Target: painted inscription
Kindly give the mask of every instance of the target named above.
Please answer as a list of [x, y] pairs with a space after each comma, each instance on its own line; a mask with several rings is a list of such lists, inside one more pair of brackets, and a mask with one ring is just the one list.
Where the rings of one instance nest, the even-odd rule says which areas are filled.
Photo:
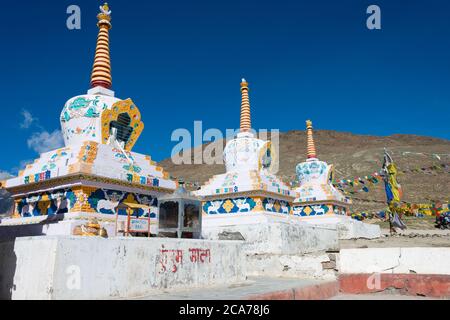
[[185, 250], [175, 249], [165, 249], [163, 246], [160, 250], [159, 262], [160, 268], [160, 273], [171, 272], [175, 274], [184, 263], [200, 264], [211, 263], [211, 253], [210, 249], [194, 248], [189, 248], [187, 252], [188, 258], [184, 259], [185, 254]]

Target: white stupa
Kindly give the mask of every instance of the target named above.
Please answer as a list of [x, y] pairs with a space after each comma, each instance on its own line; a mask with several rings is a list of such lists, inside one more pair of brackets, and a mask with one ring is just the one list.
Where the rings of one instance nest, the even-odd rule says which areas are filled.
[[[238, 217], [243, 221], [257, 213], [265, 213], [279, 215], [290, 215], [290, 204], [292, 200], [289, 187], [271, 172], [274, 165], [274, 158], [275, 154], [270, 141], [264, 141], [255, 137], [251, 130], [250, 105], [248, 91], [248, 83], [242, 78], [241, 86], [242, 100], [241, 107], [240, 130], [236, 137], [228, 142], [224, 150], [224, 159], [227, 173], [217, 175], [213, 177], [200, 188], [195, 194], [203, 198], [203, 213], [213, 220], [229, 220]], [[209, 224], [204, 221], [204, 228]]]
[[312, 123], [309, 119], [306, 123], [307, 131], [307, 160], [298, 164], [296, 170], [299, 183], [299, 187], [293, 190], [296, 198], [293, 203], [293, 215], [301, 217], [330, 217], [334, 215], [347, 215], [351, 201], [350, 199], [346, 197], [338, 190], [332, 184], [334, 173], [333, 165], [330, 165], [323, 161], [320, 161], [317, 157], [315, 145], [313, 137], [313, 130]]
[[334, 174], [333, 165], [330, 165], [325, 162], [318, 159], [313, 136], [313, 130], [312, 123], [309, 119], [306, 123], [307, 143], [307, 157], [306, 161], [299, 163], [296, 168], [299, 186], [292, 191], [296, 198], [292, 205], [292, 212], [294, 216], [303, 221], [313, 225], [324, 225], [331, 226], [337, 229], [339, 239], [374, 238], [378, 238], [381, 234], [379, 225], [373, 225], [354, 220], [349, 215], [349, 207], [352, 201], [333, 186]]
[[[2, 225], [31, 224], [49, 220], [64, 220], [57, 224], [52, 223], [41, 232], [49, 234], [72, 234], [74, 227], [87, 219], [95, 218], [103, 225], [115, 220], [116, 209], [121, 202], [149, 206], [149, 212], [141, 212], [152, 216], [154, 226], [157, 224], [157, 200], [160, 195], [173, 192], [177, 185], [149, 156], [133, 152], [132, 149], [144, 128], [139, 109], [130, 98], [123, 100], [114, 96], [114, 92], [110, 90], [112, 84], [109, 48], [109, 30], [111, 26], [111, 12], [105, 3], [98, 15], [99, 32], [91, 80], [91, 89], [85, 94], [71, 98], [65, 104], [60, 116], [61, 126], [65, 146], [59, 149], [46, 152], [20, 172], [17, 177], [1, 182], [1, 186], [11, 193], [15, 202], [13, 219], [3, 220]], [[126, 215], [125, 211], [118, 215]]]

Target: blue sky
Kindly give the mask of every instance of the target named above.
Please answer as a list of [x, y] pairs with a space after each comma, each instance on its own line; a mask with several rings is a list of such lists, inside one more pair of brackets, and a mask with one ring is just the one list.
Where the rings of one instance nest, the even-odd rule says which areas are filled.
[[[249, 81], [251, 89], [252, 118], [254, 127], [281, 130], [304, 129], [304, 121], [310, 117], [317, 128], [375, 135], [387, 135], [399, 133], [425, 135], [450, 139], [448, 121], [450, 114], [450, 1], [441, 0], [379, 1], [347, 0], [331, 1], [270, 0], [116, 1], [110, 0], [113, 28], [110, 33], [114, 91], [122, 99], [131, 97], [140, 109], [146, 127], [133, 151], [149, 154], [157, 161], [168, 157], [176, 143], [170, 141], [172, 131], [177, 128], [193, 129], [194, 120], [203, 120], [203, 128], [234, 128], [238, 126], [240, 97], [239, 83], [242, 76]], [[3, 2], [0, 14], [0, 87], [2, 91], [2, 115], [0, 119], [0, 133], [3, 138], [0, 170], [14, 173], [24, 163], [37, 157], [38, 153], [61, 143], [59, 136], [59, 115], [66, 100], [87, 91], [97, 35], [96, 18], [100, 1], [39, 1], [24, 0]], [[366, 9], [371, 3], [381, 7], [382, 30], [366, 29]], [[66, 25], [66, 9], [72, 3], [81, 7], [81, 30], [67, 30]]]

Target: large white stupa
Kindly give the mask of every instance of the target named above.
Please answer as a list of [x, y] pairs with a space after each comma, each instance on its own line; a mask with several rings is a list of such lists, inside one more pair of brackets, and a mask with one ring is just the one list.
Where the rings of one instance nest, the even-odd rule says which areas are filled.
[[[86, 219], [95, 218], [102, 224], [107, 224], [114, 220], [116, 209], [120, 203], [147, 205], [148, 211], [141, 214], [149, 214], [156, 226], [157, 220], [157, 200], [160, 195], [173, 192], [177, 185], [161, 167], [151, 160], [150, 156], [133, 152], [132, 149], [144, 128], [139, 109], [131, 99], [122, 99], [115, 97], [111, 88], [112, 84], [109, 45], [109, 31], [111, 27], [111, 11], [106, 3], [98, 15], [98, 23], [99, 31], [91, 79], [91, 89], [85, 94], [71, 98], [65, 104], [60, 117], [65, 146], [59, 149], [43, 153], [40, 157], [20, 171], [18, 177], [1, 182], [1, 186], [11, 193], [15, 202], [13, 219], [3, 220], [2, 225], [32, 224], [52, 220], [64, 220], [57, 224], [51, 223], [43, 232], [49, 234], [72, 234], [74, 228]], [[127, 215], [124, 211], [118, 211], [119, 215]]]

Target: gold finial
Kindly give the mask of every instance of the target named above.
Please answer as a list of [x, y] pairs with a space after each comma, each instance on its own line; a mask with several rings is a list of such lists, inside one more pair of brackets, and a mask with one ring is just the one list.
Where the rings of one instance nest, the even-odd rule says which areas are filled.
[[99, 19], [98, 26], [99, 26], [102, 24], [104, 24], [108, 26], [108, 28], [111, 28], [111, 22], [110, 24], [111, 18], [111, 11], [109, 8], [109, 7], [108, 3], [105, 2], [102, 6], [98, 7], [100, 8], [100, 12], [97, 16], [98, 21]]
[[100, 12], [97, 16], [98, 20], [97, 26], [99, 27], [99, 31], [96, 48], [93, 68], [91, 76], [91, 87], [100, 86], [108, 89], [112, 87], [111, 65], [110, 61], [109, 38], [109, 29], [111, 29], [111, 10], [109, 9], [109, 5], [106, 3], [100, 6]]
[[241, 105], [240, 126], [240, 131], [243, 132], [247, 132], [251, 130], [251, 120], [250, 105], [248, 92], [249, 90], [247, 81], [243, 78], [240, 85], [241, 85], [241, 92], [242, 96]]
[[317, 158], [315, 145], [313, 137], [313, 128], [311, 119], [306, 121], [307, 137], [307, 158], [309, 159]]
[[102, 7], [101, 5], [101, 11], [105, 13], [109, 12], [110, 14], [109, 6], [107, 2], [106, 1], [103, 5]]

